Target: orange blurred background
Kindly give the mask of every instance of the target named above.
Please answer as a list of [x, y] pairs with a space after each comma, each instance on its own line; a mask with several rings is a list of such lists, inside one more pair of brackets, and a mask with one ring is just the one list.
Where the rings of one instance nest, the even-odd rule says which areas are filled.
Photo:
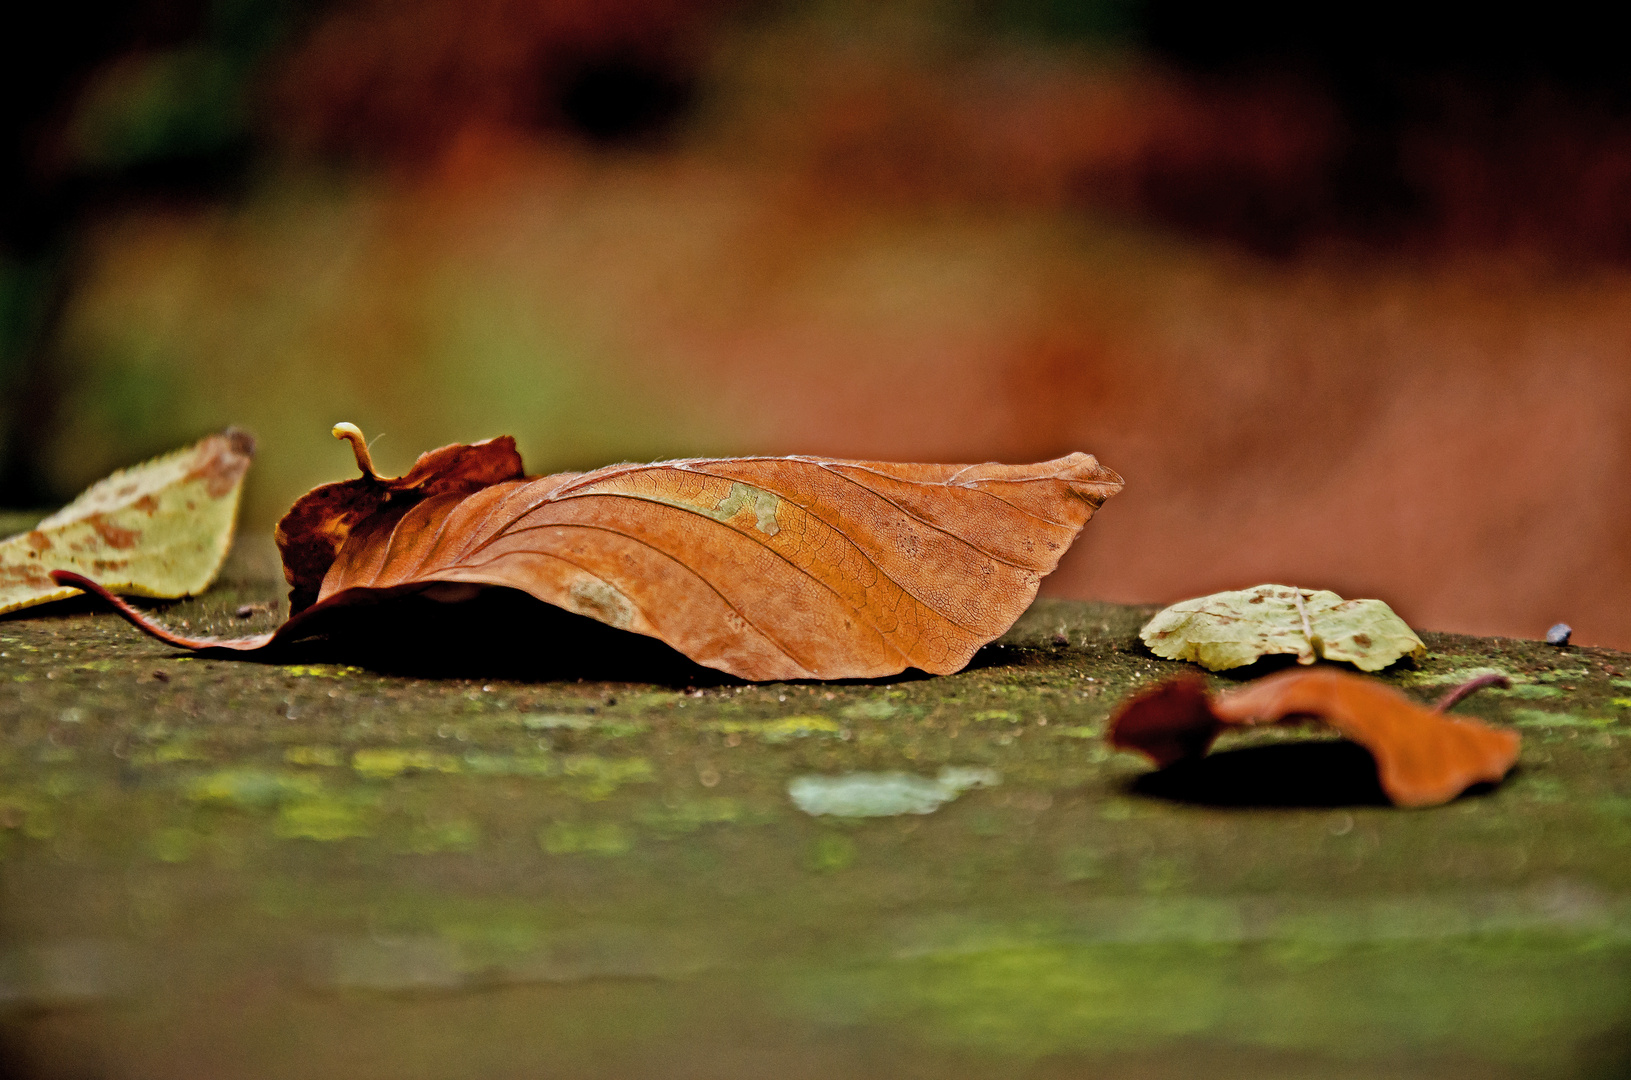
[[1351, 25], [1159, 0], [737, 3], [675, 0], [200, 0], [107, 6], [100, 29], [43, 11], [38, 33], [13, 43], [0, 242], [1, 501], [15, 506], [59, 502], [106, 471], [232, 423], [261, 438], [244, 527], [265, 529], [300, 491], [350, 472], [349, 452], [326, 435], [338, 419], [362, 425], [387, 472], [432, 446], [513, 432], [536, 472], [664, 456], [795, 453], [939, 461], [1034, 460], [1085, 449], [1128, 478], [1045, 588], [1054, 595], [1159, 602], [1274, 580], [1386, 599], [1418, 627], [1533, 637], [1567, 619], [1580, 643], [1631, 647], [1631, 506], [1624, 485], [1631, 449], [1631, 78], [1573, 8], [1428, 39], [1414, 8], [1379, 6]]

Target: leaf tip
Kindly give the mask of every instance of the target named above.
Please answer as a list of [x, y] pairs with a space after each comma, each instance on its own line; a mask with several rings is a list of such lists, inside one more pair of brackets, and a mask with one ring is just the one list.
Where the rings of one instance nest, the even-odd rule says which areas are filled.
[[1162, 769], [1181, 759], [1205, 755], [1222, 726], [1212, 708], [1205, 680], [1198, 677], [1179, 677], [1145, 690], [1122, 704], [1111, 722], [1107, 739], [1115, 748], [1140, 751]]
[[236, 426], [230, 426], [221, 433], [233, 452], [245, 458], [253, 458], [256, 448], [256, 441], [253, 435], [249, 432]]

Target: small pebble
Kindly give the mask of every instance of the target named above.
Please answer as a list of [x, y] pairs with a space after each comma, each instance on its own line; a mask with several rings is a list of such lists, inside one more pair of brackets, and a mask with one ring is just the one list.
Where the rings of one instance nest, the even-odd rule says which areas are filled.
[[1545, 640], [1549, 644], [1555, 646], [1565, 646], [1569, 644], [1572, 633], [1572, 629], [1569, 624], [1560, 622], [1554, 625], [1547, 631]]

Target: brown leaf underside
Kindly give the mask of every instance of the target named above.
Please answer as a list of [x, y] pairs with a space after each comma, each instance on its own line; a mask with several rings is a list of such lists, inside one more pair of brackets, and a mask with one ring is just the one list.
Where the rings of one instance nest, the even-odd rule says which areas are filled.
[[1381, 787], [1397, 806], [1429, 806], [1448, 802], [1474, 783], [1499, 781], [1517, 761], [1520, 739], [1514, 732], [1495, 729], [1476, 721], [1452, 718], [1417, 704], [1380, 682], [1332, 670], [1287, 671], [1210, 698], [1201, 679], [1173, 679], [1124, 703], [1112, 722], [1109, 737], [1113, 745], [1143, 752], [1161, 767], [1205, 753], [1217, 735], [1229, 726], [1281, 722], [1292, 718], [1317, 717], [1341, 734], [1364, 746], [1376, 760]]
[[505, 585], [614, 626], [659, 638], [700, 663], [749, 679], [877, 677], [916, 667], [932, 673], [954, 672], [1017, 619], [1092, 513], [1122, 486], [1121, 478], [1083, 453], [1035, 465], [936, 465], [841, 461], [804, 457], [685, 460], [524, 479], [511, 439], [431, 451], [398, 481], [375, 477], [362, 452], [363, 478], [318, 488], [298, 502], [277, 529], [297, 614], [273, 635], [227, 640], [180, 638], [121, 605], [138, 625], [181, 647], [250, 651], [298, 636], [308, 616], [333, 606], [441, 585]]

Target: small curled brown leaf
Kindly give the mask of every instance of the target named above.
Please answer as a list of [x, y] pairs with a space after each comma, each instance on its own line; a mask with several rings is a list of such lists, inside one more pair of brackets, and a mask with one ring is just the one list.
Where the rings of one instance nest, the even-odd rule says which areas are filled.
[[1333, 670], [1286, 671], [1216, 696], [1208, 696], [1199, 679], [1174, 680], [1126, 701], [1112, 721], [1109, 738], [1114, 746], [1143, 752], [1161, 767], [1205, 753], [1218, 733], [1230, 727], [1314, 719], [1366, 748], [1375, 760], [1382, 789], [1396, 806], [1424, 807], [1446, 803], [1476, 783], [1500, 781], [1517, 761], [1520, 739], [1515, 732], [1496, 729], [1476, 721], [1451, 717], [1416, 703], [1378, 681]]
[[1111, 725], [1109, 739], [1117, 748], [1141, 751], [1162, 769], [1184, 758], [1203, 756], [1224, 726], [1212, 710], [1205, 680], [1198, 677], [1183, 677], [1169, 680], [1141, 692], [1122, 704]]
[[384, 478], [375, 473], [365, 440], [352, 424], [336, 425], [333, 434], [351, 443], [362, 477], [319, 486], [299, 499], [276, 525], [275, 536], [283, 561], [285, 577], [291, 588], [291, 614], [297, 614], [317, 600], [324, 577], [354, 529], [363, 521], [397, 520], [426, 498], [444, 495], [469, 495], [491, 485], [524, 477], [523, 464], [512, 437], [505, 436], [469, 445], [457, 444], [422, 454], [407, 474], [395, 479]]

